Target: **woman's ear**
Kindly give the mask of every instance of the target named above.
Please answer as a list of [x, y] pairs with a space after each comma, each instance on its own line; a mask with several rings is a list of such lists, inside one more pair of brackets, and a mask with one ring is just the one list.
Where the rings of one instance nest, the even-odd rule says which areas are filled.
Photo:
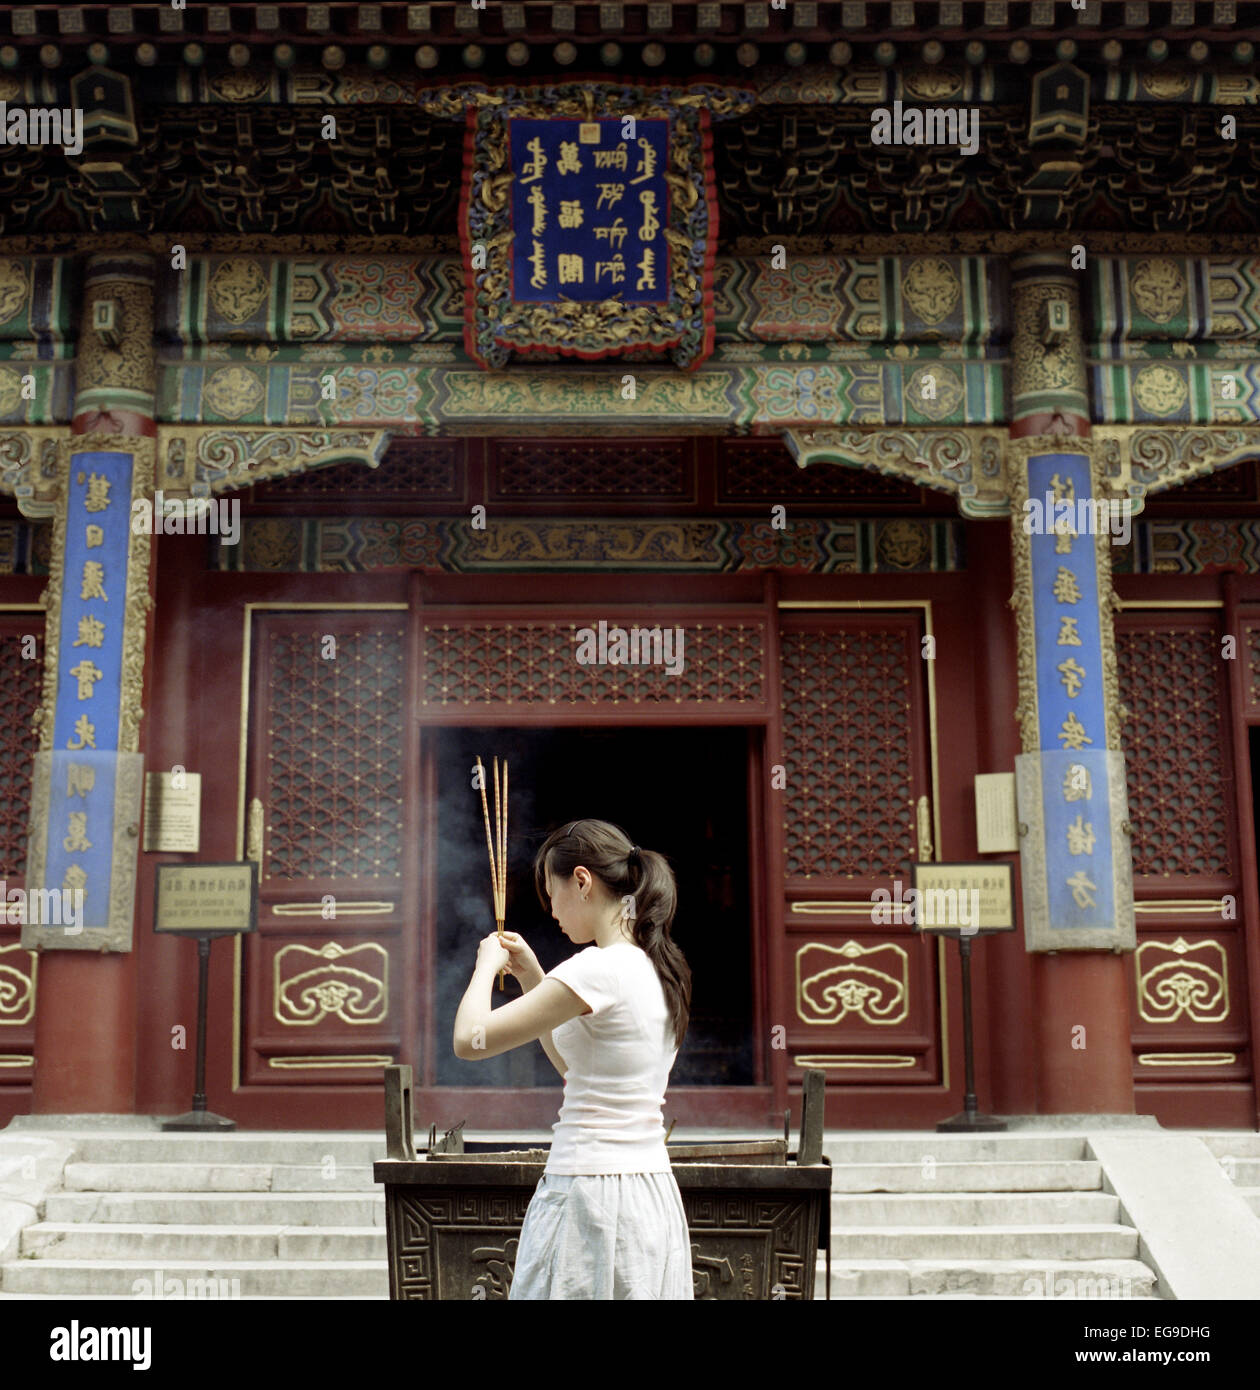
[[591, 872], [585, 867], [580, 865], [575, 868], [573, 877], [580, 894], [589, 891], [592, 880]]

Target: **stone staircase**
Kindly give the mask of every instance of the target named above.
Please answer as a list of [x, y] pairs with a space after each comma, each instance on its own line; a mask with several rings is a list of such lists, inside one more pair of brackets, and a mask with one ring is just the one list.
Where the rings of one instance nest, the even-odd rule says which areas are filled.
[[[19, 1257], [0, 1266], [0, 1299], [152, 1296], [157, 1282], [163, 1296], [372, 1299], [388, 1297], [383, 1193], [372, 1180], [371, 1163], [384, 1153], [383, 1136], [375, 1133], [236, 1133], [208, 1136], [105, 1130], [74, 1133], [75, 1155], [66, 1165], [62, 1190], [46, 1196], [40, 1220], [22, 1231]], [[982, 1297], [993, 1298], [1158, 1298], [1155, 1273], [1139, 1260], [1138, 1232], [1122, 1221], [1119, 1199], [1103, 1190], [1102, 1171], [1081, 1135], [1039, 1132], [970, 1136], [918, 1133], [829, 1133], [823, 1148], [833, 1166], [831, 1289], [832, 1298]], [[1232, 1156], [1234, 1176], [1255, 1207], [1260, 1196], [1260, 1135], [1201, 1135], [1218, 1157]], [[825, 1297], [824, 1262], [820, 1256], [815, 1297]], [[680, 1141], [726, 1136], [708, 1131], [678, 1136]]]
[[[823, 1150], [833, 1167], [831, 1290], [832, 1298], [978, 1297], [999, 1298], [1158, 1298], [1156, 1274], [1139, 1260], [1139, 1232], [1122, 1222], [1119, 1199], [1103, 1190], [1101, 1165], [1090, 1157], [1086, 1140], [1078, 1135], [1001, 1133], [985, 1136], [924, 1133], [848, 1136], [828, 1134]], [[820, 1256], [815, 1298], [825, 1298], [825, 1264]]]
[[371, 1163], [384, 1155], [384, 1136], [340, 1132], [203, 1135], [102, 1132], [75, 1136], [76, 1154], [64, 1171], [64, 1190], [46, 1197], [41, 1220], [22, 1231], [20, 1258], [0, 1266], [0, 1297], [150, 1297], [160, 1280], [162, 1297], [293, 1298], [388, 1298], [383, 1190], [373, 1182]]
[[1225, 1172], [1255, 1213], [1260, 1217], [1260, 1134], [1232, 1131], [1199, 1132], [1196, 1137], [1202, 1140], [1221, 1164]]

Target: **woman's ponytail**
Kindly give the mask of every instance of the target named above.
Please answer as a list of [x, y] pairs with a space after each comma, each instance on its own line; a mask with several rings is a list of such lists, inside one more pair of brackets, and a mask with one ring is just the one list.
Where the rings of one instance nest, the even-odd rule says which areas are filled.
[[580, 863], [600, 878], [611, 894], [620, 899], [635, 943], [647, 954], [660, 980], [671, 1021], [676, 1048], [680, 1049], [688, 1026], [692, 983], [690, 969], [683, 953], [669, 935], [678, 899], [674, 874], [663, 854], [635, 846], [619, 827], [599, 820], [580, 820], [550, 834], [535, 857], [535, 882], [540, 902], [547, 906], [545, 883], [547, 873], [568, 878]]

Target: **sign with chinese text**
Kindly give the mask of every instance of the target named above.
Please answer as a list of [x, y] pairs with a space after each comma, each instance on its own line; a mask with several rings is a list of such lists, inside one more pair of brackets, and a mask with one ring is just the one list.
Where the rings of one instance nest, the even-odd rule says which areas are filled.
[[917, 894], [914, 926], [919, 930], [950, 935], [973, 935], [979, 932], [1014, 931], [1016, 924], [1014, 912], [1013, 869], [1010, 863], [951, 863], [931, 861], [912, 863], [912, 887]]
[[124, 949], [129, 946], [141, 796], [142, 754], [119, 750], [127, 638], [134, 455], [128, 452], [86, 451], [71, 454], [64, 506], [64, 527], [57, 525], [53, 541], [61, 556], [61, 582], [54, 629], [50, 610], [50, 660], [54, 676], [52, 748], [36, 755], [32, 794], [32, 833], [28, 849], [28, 887], [82, 904], [82, 914], [73, 932], [31, 924], [23, 931], [23, 945]]
[[513, 298], [517, 301], [552, 301], [561, 293], [576, 301], [597, 301], [615, 294], [626, 302], [663, 304], [668, 298], [668, 248], [662, 232], [668, 220], [668, 191], [664, 176], [668, 158], [669, 123], [665, 120], [539, 120], [519, 118], [508, 120], [513, 178]]
[[487, 367], [503, 367], [514, 353], [572, 356], [593, 360], [630, 351], [667, 353], [678, 366], [693, 367], [713, 348], [713, 269], [717, 231], [708, 110], [698, 100], [674, 101], [669, 89], [639, 89], [627, 85], [573, 83], [549, 92], [511, 88], [492, 93], [469, 111], [460, 228], [467, 282], [465, 341], [469, 355]]
[[1086, 455], [1066, 453], [1034, 456], [1028, 460], [1029, 497], [1043, 502], [1043, 523], [1029, 536], [1039, 752], [1016, 758], [1020, 819], [1028, 829], [1022, 848], [1029, 871], [1024, 874], [1026, 936], [1030, 951], [1106, 945], [1131, 950], [1135, 942], [1132, 906], [1131, 859], [1121, 826], [1128, 822], [1122, 754], [1107, 749], [1096, 528], [1098, 510], [1093, 507], [1090, 462]]
[[235, 934], [255, 931], [257, 921], [258, 867], [253, 860], [236, 862], [197, 864], [163, 864], [155, 866], [154, 931], [197, 935]]
[[142, 847], [145, 852], [165, 852], [196, 853], [199, 849], [201, 774], [188, 772], [156, 773], [146, 774]]

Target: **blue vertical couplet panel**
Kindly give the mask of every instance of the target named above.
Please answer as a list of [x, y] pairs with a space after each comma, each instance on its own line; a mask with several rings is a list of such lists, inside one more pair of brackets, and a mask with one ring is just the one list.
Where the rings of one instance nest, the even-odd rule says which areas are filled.
[[115, 774], [122, 692], [122, 660], [130, 546], [133, 455], [119, 452], [72, 453], [71, 460], [57, 662], [57, 689], [45, 878], [48, 889], [82, 890], [85, 927], [108, 926], [115, 816]]
[[669, 224], [669, 193], [665, 178], [669, 152], [669, 120], [605, 118], [589, 121], [561, 118], [512, 118], [508, 121], [512, 184], [512, 299], [523, 302], [600, 301], [617, 298], [628, 304], [661, 304], [670, 300], [668, 244], [663, 231]]
[[1040, 749], [1067, 755], [1043, 759], [1043, 800], [1049, 917], [1052, 929], [1116, 927], [1109, 780], [1104, 758], [1087, 756], [1106, 752], [1105, 708], [1091, 476], [1088, 457], [1067, 453], [1033, 456], [1028, 462], [1029, 501], [1041, 503], [1042, 525], [1033, 529], [1030, 541]]

